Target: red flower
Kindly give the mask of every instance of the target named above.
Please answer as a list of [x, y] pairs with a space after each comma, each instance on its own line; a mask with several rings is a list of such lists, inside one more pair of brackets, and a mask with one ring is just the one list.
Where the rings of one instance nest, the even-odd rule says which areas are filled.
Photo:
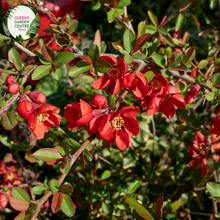
[[5, 193], [0, 193], [0, 205], [3, 210], [7, 205], [8, 203], [8, 201], [7, 197]]
[[17, 111], [19, 115], [23, 118], [27, 120], [30, 116], [34, 110], [34, 109], [31, 102], [29, 101], [24, 97], [22, 97], [19, 101], [17, 105]]
[[116, 144], [120, 150], [125, 150], [129, 147], [130, 137], [130, 136], [134, 136], [138, 135], [139, 131], [139, 126], [138, 121], [133, 117], [138, 114], [140, 110], [139, 107], [138, 107], [132, 106], [134, 107], [122, 107], [118, 113], [113, 112], [104, 116], [100, 122], [99, 131], [100, 136], [106, 140], [113, 140]]
[[93, 88], [99, 90], [97, 89], [102, 89], [108, 87], [108, 88], [111, 93], [111, 95], [116, 95], [120, 90], [122, 86], [122, 80], [124, 76], [128, 70], [128, 66], [127, 65], [121, 57], [119, 60], [119, 61], [113, 56], [103, 56], [99, 58], [102, 59], [103, 59], [109, 63], [112, 67], [112, 69], [108, 72], [104, 73], [104, 75], [93, 82]]
[[108, 106], [107, 105], [107, 101], [106, 97], [100, 94], [95, 94], [97, 95], [93, 96], [92, 100], [93, 104], [97, 106], [98, 107]]
[[131, 89], [134, 95], [137, 99], [140, 99], [144, 97], [148, 94], [149, 88], [147, 83], [147, 79], [143, 76], [144, 75], [140, 73], [138, 74], [130, 74], [125, 76], [123, 80], [123, 87], [127, 90]]
[[214, 116], [216, 117], [212, 117], [212, 128], [209, 130], [210, 134], [215, 134], [217, 138], [220, 137], [220, 116]]
[[5, 173], [6, 171], [4, 162], [1, 160], [0, 161], [0, 175]]
[[[171, 118], [175, 115], [176, 111], [175, 106], [181, 109], [185, 109], [186, 105], [185, 106], [185, 102], [183, 98], [179, 93], [181, 92], [180, 90], [173, 86], [168, 86], [167, 94], [163, 99], [160, 106], [159, 111], [164, 113], [165, 114], [167, 118]], [[171, 100], [170, 98], [171, 96]]]
[[80, 99], [80, 103], [69, 104], [66, 106], [65, 107], [64, 116], [69, 123], [67, 124], [67, 128], [70, 130], [76, 130], [83, 127], [85, 125], [90, 122], [90, 121], [93, 117], [92, 112], [92, 108], [89, 104], [84, 101]]
[[28, 120], [28, 124], [34, 135], [37, 139], [41, 139], [44, 138], [44, 135], [47, 131], [48, 133], [48, 128], [52, 128], [54, 124], [55, 125], [59, 125], [62, 118], [61, 117], [58, 113], [55, 112], [59, 110], [57, 107], [51, 105], [45, 104], [35, 110], [30, 116]]
[[197, 85], [193, 86], [187, 94], [186, 94], [184, 98], [187, 104], [189, 104], [193, 103], [196, 98], [196, 96], [200, 94], [200, 85]]
[[2, 183], [4, 188], [6, 186], [19, 185], [21, 184], [19, 175], [16, 173], [14, 172], [16, 171], [14, 166], [10, 166], [9, 171], [8, 171], [3, 174], [3, 181]]
[[32, 101], [38, 104], [42, 104], [46, 102], [46, 96], [42, 93], [38, 91], [33, 91], [28, 94]]
[[197, 72], [196, 68], [193, 67], [190, 74], [191, 77], [195, 78], [197, 74]]
[[[193, 160], [188, 163], [188, 165], [189, 167], [194, 166], [196, 169], [200, 167], [200, 165], [202, 170], [202, 174], [204, 177], [209, 170], [209, 168], [207, 160], [207, 155], [210, 151], [210, 146], [207, 141], [205, 137], [200, 131], [196, 131], [196, 135], [191, 139], [191, 144], [188, 148], [188, 152], [189, 151], [186, 156], [193, 157]], [[220, 143], [214, 143], [212, 147], [216, 150], [220, 150]], [[217, 139], [211, 138], [212, 142], [215, 142], [219, 140]], [[220, 157], [216, 157], [218, 161], [219, 158]]]
[[147, 108], [146, 112], [148, 116], [149, 115], [154, 115], [159, 109], [161, 103], [163, 99], [167, 92], [168, 87], [168, 83], [167, 79], [162, 76], [161, 74], [155, 72], [154, 77], [149, 83], [149, 91], [148, 95], [141, 99], [141, 103], [143, 107], [146, 106]]

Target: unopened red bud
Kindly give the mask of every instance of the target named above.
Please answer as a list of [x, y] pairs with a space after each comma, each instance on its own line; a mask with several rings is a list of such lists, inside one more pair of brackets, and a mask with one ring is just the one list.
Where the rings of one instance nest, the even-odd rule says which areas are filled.
[[160, 46], [159, 50], [163, 50], [165, 48], [161, 47]]
[[190, 89], [190, 93], [193, 95], [197, 95], [196, 96], [200, 94], [200, 85], [195, 85]]
[[19, 115], [23, 118], [27, 120], [30, 116], [31, 114], [34, 110], [34, 109], [30, 101], [29, 101], [25, 98], [21, 98], [18, 103], [17, 106], [17, 111]]
[[8, 76], [7, 77], [5, 82], [8, 84], [15, 83], [17, 82], [14, 76], [10, 75]]
[[3, 193], [0, 193], [0, 205], [3, 210], [6, 206], [7, 206], [8, 202], [7, 196]]
[[11, 83], [8, 87], [8, 91], [10, 94], [14, 94], [18, 93], [20, 89], [19, 84], [15, 83]]
[[193, 67], [190, 74], [191, 77], [195, 78], [197, 74], [197, 72], [196, 68]]
[[106, 97], [100, 94], [96, 94], [98, 95], [93, 96], [92, 100], [93, 104], [97, 106], [98, 107], [102, 107], [106, 105], [107, 105], [107, 101]]
[[173, 34], [174, 39], [175, 38], [179, 38], [181, 32], [180, 28], [178, 31], [174, 31]]
[[196, 96], [191, 94], [192, 93], [187, 93], [184, 98], [184, 99], [187, 105], [188, 104], [192, 104], [196, 98]]
[[181, 49], [177, 48], [175, 48], [174, 51], [177, 52], [183, 53]]
[[37, 103], [38, 104], [42, 104], [46, 102], [46, 96], [42, 93], [38, 91], [32, 91], [29, 95], [29, 96], [33, 102]]

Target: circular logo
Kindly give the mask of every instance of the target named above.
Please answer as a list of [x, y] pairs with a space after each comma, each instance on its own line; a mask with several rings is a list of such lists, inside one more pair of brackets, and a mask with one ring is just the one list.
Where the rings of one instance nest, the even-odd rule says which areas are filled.
[[20, 4], [22, 5], [18, 5], [14, 6], [8, 10], [4, 17], [3, 26], [5, 33], [9, 36], [13, 38], [18, 41], [25, 41], [29, 40], [35, 36], [38, 32], [40, 27], [40, 19], [38, 14], [35, 9], [27, 5], [26, 5]]

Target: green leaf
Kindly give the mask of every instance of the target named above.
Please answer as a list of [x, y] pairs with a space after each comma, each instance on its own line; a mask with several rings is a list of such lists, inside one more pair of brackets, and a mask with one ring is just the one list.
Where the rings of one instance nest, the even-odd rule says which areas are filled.
[[120, 13], [116, 10], [118, 9], [114, 9], [107, 12], [107, 18], [109, 23], [112, 23], [119, 14]]
[[181, 27], [183, 23], [184, 17], [182, 13], [179, 13], [179, 14], [176, 21], [175, 27], [175, 31], [178, 31]]
[[59, 192], [60, 183], [55, 179], [52, 179], [49, 183], [50, 188], [53, 193], [55, 193]]
[[21, 199], [22, 200], [29, 204], [31, 203], [30, 198], [27, 192], [21, 188], [17, 187], [13, 187], [11, 191], [11, 194], [13, 198]]
[[129, 55], [128, 53], [124, 53], [124, 60], [127, 64], [131, 64], [134, 60], [133, 56]]
[[52, 71], [51, 75], [54, 79], [58, 81], [58, 79], [59, 81], [62, 75], [62, 72], [60, 68], [57, 68], [55, 73], [53, 72]]
[[132, 198], [128, 198], [124, 201], [127, 203], [135, 209], [144, 219], [149, 220], [155, 220], [148, 210], [142, 205], [139, 203], [138, 202], [136, 199], [131, 197]]
[[157, 18], [152, 11], [148, 10], [150, 11], [147, 12], [150, 19], [154, 26], [157, 27], [158, 25], [158, 19]]
[[163, 35], [167, 35], [167, 32], [163, 26], [162, 28], [158, 29], [158, 32]]
[[42, 55], [45, 61], [46, 60], [48, 62], [53, 63], [56, 58], [56, 56], [54, 52], [48, 47], [44, 45], [43, 45], [41, 49]]
[[184, 61], [185, 66], [186, 65], [190, 64], [191, 60], [192, 61], [196, 54], [195, 47], [196, 46], [192, 47], [191, 47], [187, 49], [185, 54]]
[[19, 213], [14, 219], [15, 220], [29, 220], [30, 216], [31, 215], [27, 213], [30, 211], [23, 211]]
[[217, 0], [209, 0], [209, 4], [211, 9], [214, 9], [215, 5], [216, 7]]
[[72, 194], [74, 189], [73, 186], [70, 184], [65, 183], [65, 184], [62, 185], [58, 188], [65, 193], [71, 194], [71, 192]]
[[115, 95], [111, 95], [108, 99], [109, 106], [112, 106], [110, 107], [115, 108]]
[[112, 205], [105, 203], [103, 200], [102, 204], [102, 208], [103, 212], [107, 215], [111, 214], [112, 211], [111, 206]]
[[93, 45], [89, 50], [88, 55], [92, 60], [93, 61], [98, 60], [100, 55], [99, 52], [99, 47], [97, 45]]
[[63, 193], [63, 200], [61, 205], [61, 209], [63, 213], [69, 217], [71, 217], [75, 214], [75, 210], [74, 205], [70, 196], [66, 194]]
[[153, 54], [152, 56], [151, 54], [151, 58], [155, 61], [155, 63], [161, 67], [165, 68], [165, 60], [163, 56], [157, 54]]
[[79, 23], [76, 19], [71, 20], [68, 24], [68, 28], [67, 26], [68, 30], [69, 35], [70, 34], [74, 33], [78, 26], [78, 22]]
[[98, 72], [105, 73], [111, 71], [112, 67], [108, 62], [103, 59], [98, 59], [100, 60], [96, 60], [94, 63], [94, 67]]
[[146, 78], [147, 78], [147, 82], [149, 83], [154, 77], [154, 73], [151, 71], [146, 72], [143, 76]]
[[107, 179], [110, 178], [111, 174], [111, 171], [110, 170], [106, 170], [102, 173], [101, 178], [102, 181]]
[[135, 41], [135, 37], [131, 30], [129, 29], [127, 29], [124, 34], [123, 37], [123, 42], [125, 50], [129, 53], [134, 49]]
[[181, 204], [181, 200], [180, 199], [176, 201], [169, 206], [165, 211], [167, 213], [173, 212], [179, 209], [179, 208]]
[[30, 205], [30, 204], [23, 200], [15, 198], [11, 198], [9, 201], [10, 204], [12, 208], [18, 211], [27, 211], [29, 209]]
[[90, 163], [93, 159], [93, 157], [91, 153], [86, 149], [84, 151], [84, 155], [87, 161], [88, 160]]
[[18, 123], [16, 118], [14, 114], [12, 113], [14, 112], [10, 112], [6, 111], [3, 116], [2, 119], [2, 127], [3, 125], [4, 129], [9, 130], [13, 129], [17, 124]]
[[11, 38], [7, 36], [0, 34], [0, 40], [10, 40]]
[[68, 139], [64, 139], [61, 143], [60, 146], [64, 149], [65, 153], [65, 156], [69, 156], [69, 144]]
[[161, 44], [158, 38], [155, 38], [152, 43], [152, 44], [149, 49], [147, 55], [149, 58], [151, 56], [160, 45]]
[[137, 179], [133, 182], [132, 182], [128, 188], [128, 193], [132, 193], [136, 191], [140, 186], [142, 182], [142, 181]]
[[92, 10], [97, 10], [101, 7], [101, 3], [99, 2], [92, 1]]
[[39, 14], [35, 14], [35, 18], [33, 19], [27, 32], [26, 31], [26, 35], [29, 35], [31, 38], [31, 34], [36, 35], [38, 33], [40, 26], [40, 19]]
[[44, 149], [40, 149], [36, 151], [33, 155], [35, 158], [43, 161], [49, 161], [59, 159], [63, 158], [62, 157], [59, 152], [55, 149], [49, 148], [42, 148]]
[[215, 85], [219, 83], [220, 83], [220, 73], [216, 73], [216, 75], [215, 73], [212, 79], [212, 84]]
[[200, 28], [200, 24], [196, 17], [191, 13], [190, 12], [190, 17], [193, 22], [194, 22], [197, 27], [198, 32]]
[[71, 52], [66, 51], [64, 52], [60, 52], [57, 56], [55, 62], [56, 64], [57, 62], [57, 66], [59, 66], [69, 62], [74, 59], [74, 54]]
[[170, 67], [175, 66], [181, 63], [183, 56], [183, 54], [179, 52], [174, 52], [176, 53], [173, 53], [175, 57], [175, 58], [174, 62], [169, 66], [172, 66]]
[[132, 57], [135, 59], [145, 59], [145, 55], [141, 53], [136, 53], [138, 54], [132, 54]]
[[55, 34], [59, 33], [57, 34], [62, 34], [62, 32], [56, 29], [50, 28], [46, 28], [46, 30], [45, 28], [43, 32], [55, 33]]
[[127, 6], [131, 4], [131, 0], [120, 0], [117, 6], [118, 7], [123, 7]]
[[70, 69], [68, 75], [71, 77], [75, 77], [86, 72], [90, 69], [91, 65], [92, 64], [88, 64], [84, 62], [80, 61], [81, 62], [78, 62], [75, 66]]
[[151, 25], [147, 25], [145, 29], [145, 33], [148, 33], [153, 35], [154, 34], [157, 32], [157, 28]]
[[206, 186], [207, 190], [208, 190], [215, 200], [219, 200], [220, 198], [220, 185], [215, 183], [210, 182], [206, 184]]
[[[22, 69], [22, 63], [20, 55], [16, 49], [15, 48], [11, 48], [8, 53], [8, 60], [15, 65], [18, 64], [17, 65], [20, 70]], [[11, 57], [13, 57], [14, 61], [15, 59], [16, 64], [14, 64], [14, 63]]]
[[214, 99], [215, 95], [215, 93], [214, 92], [210, 92], [210, 93], [205, 94], [205, 96], [208, 101], [212, 101]]
[[44, 186], [35, 186], [32, 188], [32, 192], [36, 195], [40, 195], [44, 193], [44, 191], [48, 188]]
[[137, 38], [138, 38], [145, 33], [145, 31], [146, 25], [144, 21], [141, 21], [138, 25], [138, 29]]
[[63, 47], [67, 47], [69, 43], [66, 39], [62, 38], [56, 38], [56, 42], [59, 46]]
[[205, 59], [200, 61], [198, 67], [200, 68], [198, 69], [202, 69], [208, 65], [208, 60]]
[[37, 67], [33, 73], [31, 77], [33, 81], [34, 80], [38, 80], [49, 74], [51, 70], [51, 65], [41, 65]]

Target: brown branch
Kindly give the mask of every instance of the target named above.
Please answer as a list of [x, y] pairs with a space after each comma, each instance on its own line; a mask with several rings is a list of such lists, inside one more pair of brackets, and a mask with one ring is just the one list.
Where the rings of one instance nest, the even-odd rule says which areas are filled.
[[[77, 152], [73, 154], [71, 159], [70, 160], [70, 167], [67, 173], [61, 175], [59, 179], [58, 180], [59, 183], [62, 184], [72, 167], [77, 159], [85, 149], [87, 146], [89, 144], [94, 140], [95, 136], [94, 134], [93, 136], [91, 136], [85, 140], [77, 151]], [[37, 203], [36, 213], [35, 213], [31, 216], [30, 220], [36, 220], [39, 213], [41, 209], [41, 208], [48, 198], [52, 195], [52, 191], [51, 190], [47, 192], [40, 200], [36, 201]]]
[[16, 41], [13, 41], [14, 46], [18, 47], [18, 48], [27, 54], [32, 57], [36, 57], [37, 55], [28, 49], [24, 47]]
[[167, 18], [165, 22], [160, 26], [160, 28], [164, 26], [170, 22], [177, 14], [179, 14], [180, 9], [184, 8], [191, 0], [185, 0], [177, 9], [171, 16]]

